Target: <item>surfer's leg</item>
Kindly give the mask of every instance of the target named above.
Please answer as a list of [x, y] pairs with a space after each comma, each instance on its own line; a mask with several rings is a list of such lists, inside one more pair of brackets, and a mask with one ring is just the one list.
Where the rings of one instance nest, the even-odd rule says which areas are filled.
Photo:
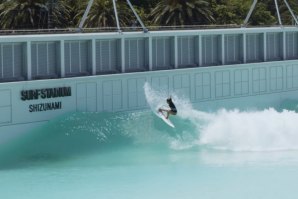
[[159, 107], [158, 112], [164, 113], [162, 112], [166, 111], [167, 111], [167, 110], [160, 108]]
[[169, 115], [176, 115], [178, 113], [171, 110], [167, 110], [167, 115], [166, 119], [168, 119]]

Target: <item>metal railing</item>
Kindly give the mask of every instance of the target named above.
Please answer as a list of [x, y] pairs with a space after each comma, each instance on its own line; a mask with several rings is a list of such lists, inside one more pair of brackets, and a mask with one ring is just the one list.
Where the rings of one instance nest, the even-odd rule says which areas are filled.
[[[76, 28], [54, 29], [21, 29], [11, 30], [3, 29], [5, 30], [0, 30], [0, 35], [18, 35], [39, 34], [50, 34], [83, 33], [90, 33], [111, 32], [118, 32], [118, 28], [116, 27], [102, 27], [98, 28]], [[149, 31], [154, 31], [173, 30], [187, 30], [214, 29], [224, 29], [235, 28], [239, 28], [242, 26], [235, 24], [228, 24], [226, 25], [195, 25], [173, 26], [151, 26], [147, 27]], [[121, 27], [122, 32], [126, 32], [143, 31], [143, 27]]]

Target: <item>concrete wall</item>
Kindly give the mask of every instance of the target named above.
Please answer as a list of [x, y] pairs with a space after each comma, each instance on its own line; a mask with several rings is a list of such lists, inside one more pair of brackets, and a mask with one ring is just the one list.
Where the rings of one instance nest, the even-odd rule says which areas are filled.
[[[148, 108], [145, 97], [143, 87], [145, 82], [149, 82], [155, 90], [161, 89], [166, 92], [171, 93], [188, 98], [195, 107], [204, 110], [215, 110], [223, 107], [230, 108], [234, 108], [238, 107], [245, 108], [260, 108], [272, 106], [277, 106], [282, 100], [291, 99], [296, 99], [298, 95], [298, 60], [283, 61], [208, 67], [145, 72], [70, 78], [49, 80], [40, 80], [9, 83], [4, 83], [0, 84], [0, 137], [21, 133], [33, 127], [65, 113], [75, 111], [96, 111], [100, 112], [105, 111], [130, 111]], [[62, 88], [62, 87], [71, 87], [71, 96], [51, 98], [42, 98], [41, 95], [36, 99], [22, 101], [21, 91], [27, 90]], [[30, 105], [48, 104], [46, 103], [61, 102], [61, 107], [55, 110], [39, 111], [30, 112]]]

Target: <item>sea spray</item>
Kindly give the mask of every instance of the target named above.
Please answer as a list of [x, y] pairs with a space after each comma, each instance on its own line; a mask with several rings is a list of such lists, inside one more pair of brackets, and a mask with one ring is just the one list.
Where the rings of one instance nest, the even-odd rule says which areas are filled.
[[234, 110], [228, 111], [223, 109], [214, 114], [214, 118], [205, 125], [200, 133], [200, 144], [210, 146], [213, 148], [238, 151], [262, 151], [285, 150], [298, 150], [298, 114], [293, 111], [284, 110], [279, 112], [272, 108], [261, 111], [247, 112], [241, 112], [238, 110]]
[[167, 136], [169, 146], [173, 149], [178, 150], [182, 150], [189, 149], [195, 146], [198, 146], [198, 133], [201, 126], [198, 124], [202, 123], [203, 117], [194, 117], [193, 113], [197, 116], [201, 115], [205, 115], [205, 113], [198, 111], [194, 112], [191, 104], [188, 99], [178, 95], [174, 92], [169, 93], [168, 90], [161, 90], [153, 89], [147, 81], [144, 86], [144, 90], [146, 99], [149, 106], [153, 112], [158, 110], [158, 108], [162, 107], [166, 109], [170, 107], [166, 104], [166, 100], [170, 95], [173, 100], [178, 111], [178, 114], [174, 116], [170, 116], [170, 120], [173, 121], [176, 127], [175, 129], [171, 129], [165, 128], [169, 134], [175, 134], [175, 136]]
[[272, 108], [268, 109], [255, 111], [241, 111], [236, 109], [232, 110], [221, 109], [213, 113], [205, 113], [193, 109], [187, 115], [183, 116], [188, 119], [197, 127], [194, 129], [198, 135], [198, 141], [193, 143], [197, 143], [200, 148], [209, 148], [222, 150], [241, 151], [265, 151], [288, 150], [298, 150], [298, 113], [294, 112], [295, 111], [284, 110], [280, 112]]
[[[221, 150], [242, 151], [265, 151], [288, 150], [298, 150], [298, 115], [295, 111], [287, 110], [278, 111], [273, 108], [263, 110], [247, 111], [241, 111], [237, 109], [231, 110], [222, 109], [215, 112], [209, 113], [197, 110], [192, 107], [188, 99], [177, 97], [176, 93], [171, 93], [174, 102], [178, 110], [177, 116], [171, 118], [175, 124], [180, 122], [179, 129], [179, 136], [169, 138], [169, 143], [170, 147], [176, 150], [183, 150], [195, 147]], [[153, 110], [156, 110], [166, 98], [166, 93], [161, 91], [155, 90], [147, 82], [144, 87], [145, 95], [148, 103]], [[182, 119], [190, 121], [189, 123], [181, 123]]]

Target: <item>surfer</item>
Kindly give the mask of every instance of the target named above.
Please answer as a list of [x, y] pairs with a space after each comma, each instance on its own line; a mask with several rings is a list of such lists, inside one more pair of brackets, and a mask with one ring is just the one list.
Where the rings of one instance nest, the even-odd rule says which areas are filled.
[[159, 109], [158, 111], [162, 113], [163, 111], [167, 113], [166, 118], [167, 120], [170, 114], [171, 115], [175, 115], [177, 114], [177, 110], [176, 107], [173, 102], [171, 97], [167, 99], [168, 106], [170, 107], [170, 110], [159, 108]]

